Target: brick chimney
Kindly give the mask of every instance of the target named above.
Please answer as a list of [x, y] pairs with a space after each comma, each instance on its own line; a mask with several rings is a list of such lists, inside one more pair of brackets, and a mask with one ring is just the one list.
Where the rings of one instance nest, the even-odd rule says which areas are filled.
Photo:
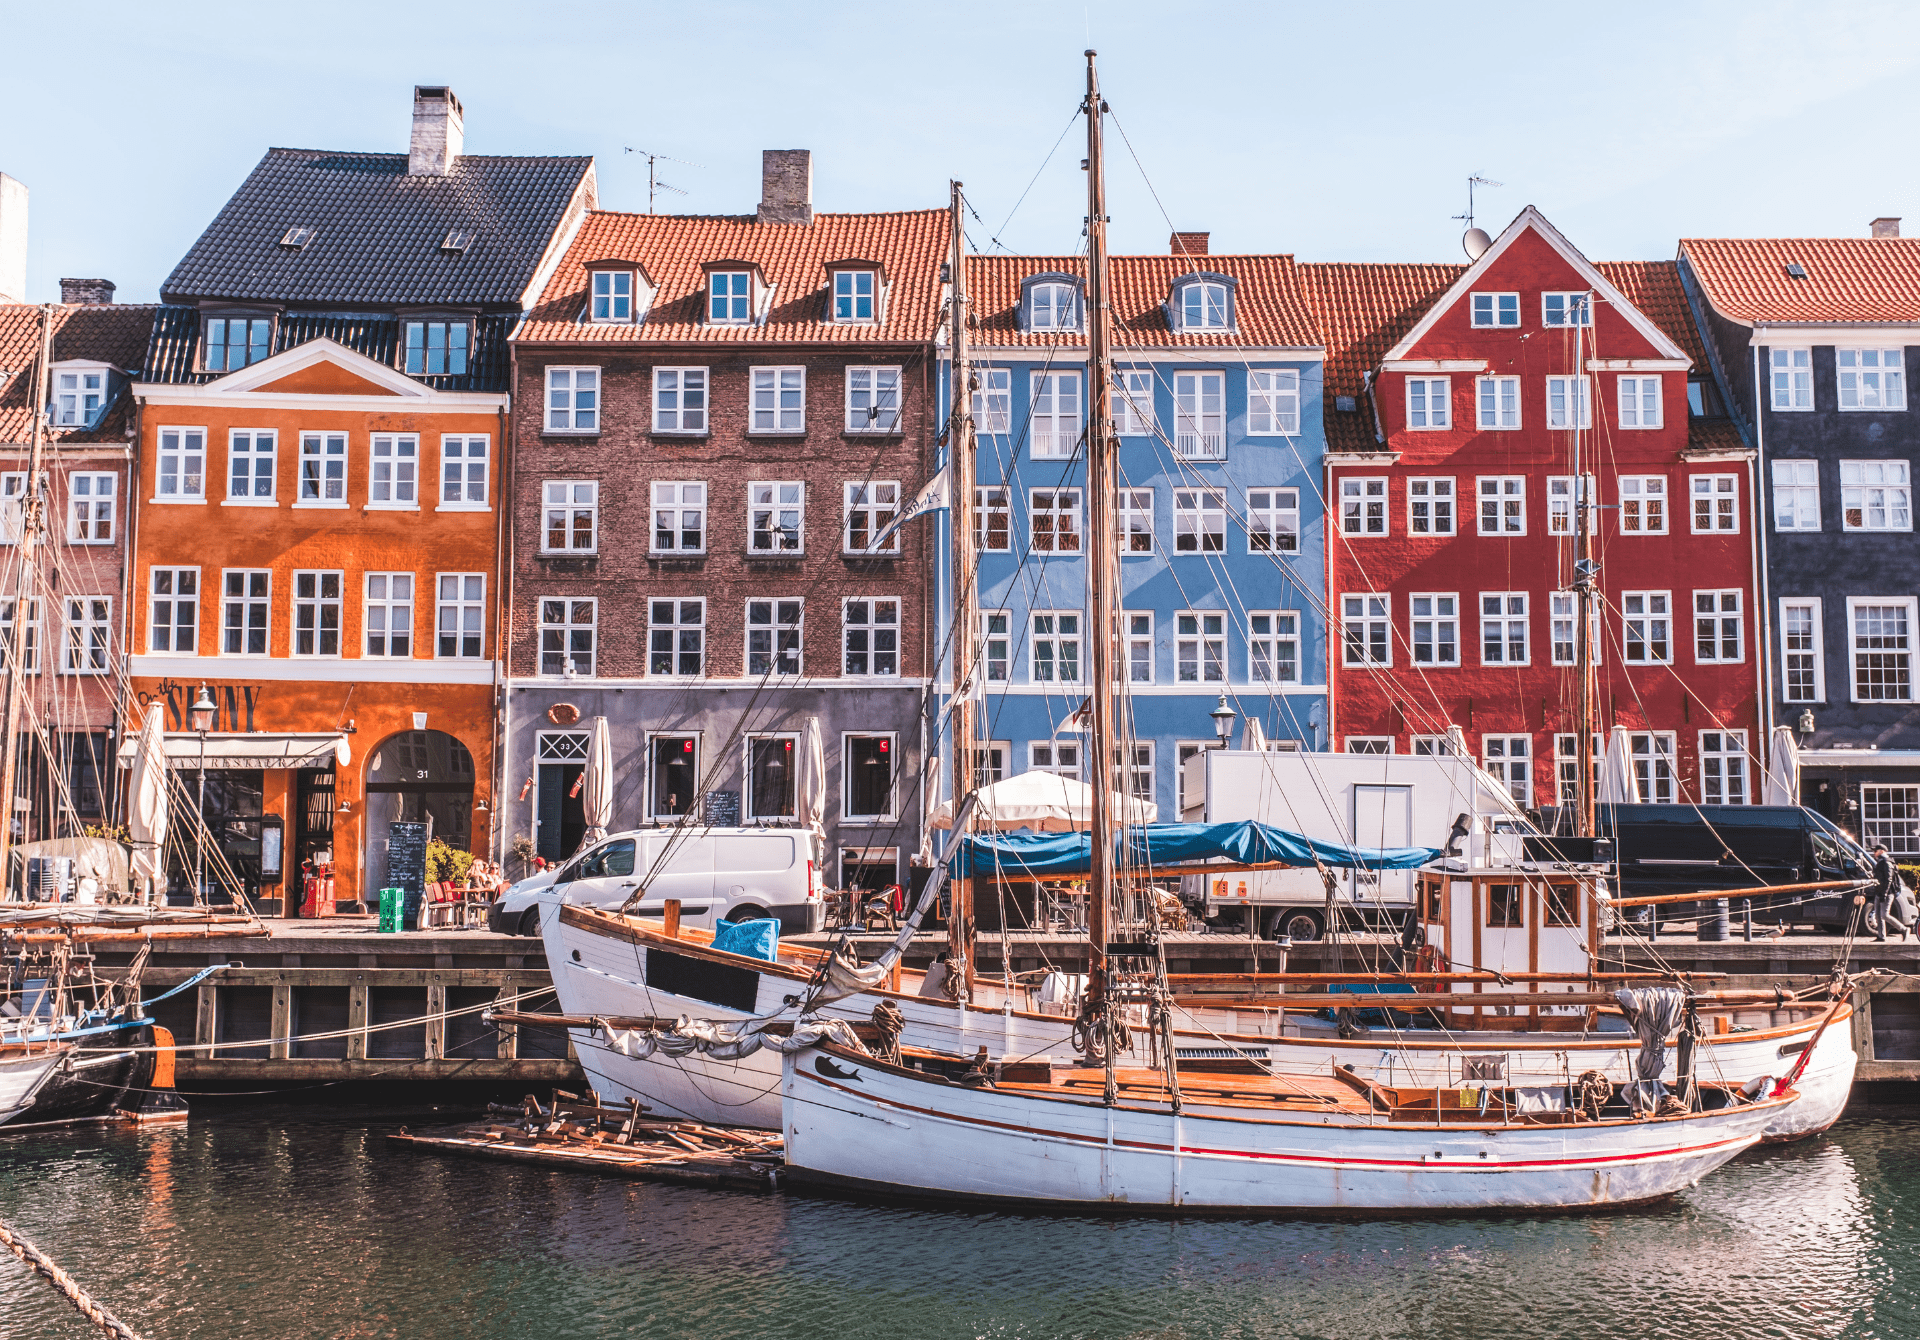
[[811, 150], [765, 150], [763, 154], [763, 188], [757, 216], [758, 223], [810, 225], [813, 220]]
[[0, 302], [21, 303], [26, 302], [26, 279], [28, 200], [28, 190], [22, 183], [0, 172]]
[[1870, 226], [1870, 234], [1872, 238], [1899, 238], [1901, 234], [1900, 225], [1901, 221], [1900, 217], [1881, 217], [1873, 220]]
[[1203, 256], [1208, 254], [1210, 233], [1205, 231], [1191, 232], [1176, 232], [1171, 233], [1170, 244], [1170, 253], [1176, 256]]
[[415, 86], [408, 170], [409, 175], [447, 176], [463, 150], [463, 120], [461, 104], [450, 88], [442, 86]]
[[61, 287], [61, 303], [66, 304], [93, 305], [108, 305], [113, 303], [116, 286], [112, 281], [96, 278], [61, 278], [59, 282]]

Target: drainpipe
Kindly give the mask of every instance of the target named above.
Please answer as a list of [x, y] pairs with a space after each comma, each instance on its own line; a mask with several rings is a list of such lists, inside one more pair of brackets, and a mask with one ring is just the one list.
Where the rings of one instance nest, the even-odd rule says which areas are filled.
[[505, 728], [507, 697], [505, 669], [512, 607], [510, 600], [508, 551], [511, 535], [510, 500], [516, 495], [507, 488], [510, 447], [512, 388], [517, 386], [517, 349], [510, 353], [509, 390], [506, 403], [497, 411], [501, 457], [500, 484], [494, 489], [498, 510], [494, 564], [496, 668], [496, 700], [492, 730], [492, 793], [488, 823], [490, 856], [504, 872], [507, 868], [502, 809], [506, 801], [509, 774], [507, 768], [510, 738]]
[[1333, 580], [1334, 528], [1337, 521], [1337, 502], [1333, 489], [1334, 478], [1332, 461], [1323, 455], [1323, 588], [1326, 592], [1323, 642], [1326, 691], [1325, 729], [1327, 734], [1326, 752], [1336, 752], [1335, 680], [1336, 640], [1339, 635], [1341, 602]]
[[[1753, 549], [1756, 565], [1756, 590], [1760, 607], [1756, 621], [1760, 660], [1757, 679], [1760, 696], [1759, 711], [1760, 731], [1764, 747], [1756, 752], [1762, 759], [1763, 767], [1771, 769], [1773, 706], [1772, 682], [1773, 678], [1769, 542], [1765, 525], [1765, 512], [1760, 492], [1766, 477], [1761, 371], [1758, 343], [1750, 346], [1752, 353], [1756, 455], [1749, 474], [1752, 481]], [[1824, 647], [1819, 651], [1824, 660]]]

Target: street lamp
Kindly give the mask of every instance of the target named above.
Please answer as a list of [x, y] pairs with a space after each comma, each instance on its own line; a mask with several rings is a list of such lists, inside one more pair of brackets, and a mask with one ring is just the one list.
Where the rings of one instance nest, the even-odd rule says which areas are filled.
[[207, 686], [204, 681], [190, 709], [190, 725], [199, 736], [200, 748], [198, 780], [195, 886], [194, 900], [196, 904], [203, 901], [205, 894], [204, 873], [207, 826], [205, 815], [205, 771], [207, 734], [212, 727], [217, 710]]
[[1228, 747], [1236, 714], [1228, 704], [1224, 692], [1220, 697], [1217, 707], [1209, 714], [1213, 721], [1219, 747], [1223, 749]]

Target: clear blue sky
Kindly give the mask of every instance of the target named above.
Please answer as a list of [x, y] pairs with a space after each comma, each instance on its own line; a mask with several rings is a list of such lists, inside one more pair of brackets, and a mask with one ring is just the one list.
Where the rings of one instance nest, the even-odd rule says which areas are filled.
[[[1175, 226], [1212, 231], [1214, 251], [1289, 251], [1304, 260], [1458, 260], [1465, 177], [1477, 172], [1505, 184], [1481, 195], [1480, 221], [1494, 231], [1532, 202], [1593, 259], [1668, 258], [1681, 235], [1864, 235], [1874, 215], [1906, 215], [1908, 235], [1920, 234], [1920, 191], [1911, 150], [1920, 6], [1880, 0], [1573, 5], [1068, 3], [527, 3], [99, 4], [80, 8], [0, 0], [8, 69], [0, 82], [0, 168], [32, 189], [30, 298], [56, 299], [59, 275], [109, 277], [124, 301], [152, 301], [167, 272], [268, 146], [404, 152], [414, 83], [451, 83], [466, 105], [466, 147], [476, 153], [596, 155], [605, 208], [645, 209], [645, 165], [622, 147], [645, 147], [701, 166], [666, 165], [667, 179], [689, 190], [662, 207], [735, 214], [755, 208], [761, 148], [813, 149], [817, 209], [876, 210], [944, 205], [948, 177], [962, 177], [989, 234], [1016, 251], [1071, 251], [1085, 210], [1077, 125], [1016, 213], [1013, 206], [1068, 123], [1081, 90], [1083, 48], [1099, 47], [1105, 91]], [[1117, 250], [1164, 251], [1168, 224], [1116, 135], [1110, 173]]]

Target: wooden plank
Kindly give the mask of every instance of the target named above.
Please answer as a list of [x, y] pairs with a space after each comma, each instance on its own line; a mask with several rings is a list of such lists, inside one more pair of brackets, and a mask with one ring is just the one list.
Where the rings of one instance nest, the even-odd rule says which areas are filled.
[[427, 1018], [424, 1029], [424, 1059], [435, 1060], [445, 1057], [447, 987], [443, 984], [428, 984], [426, 991], [426, 1002]]
[[290, 1038], [293, 1031], [292, 989], [290, 985], [282, 983], [273, 986], [272, 991], [270, 1059], [285, 1060], [290, 1058]]
[[294, 1058], [287, 1060], [221, 1057], [194, 1060], [183, 1055], [177, 1061], [177, 1082], [184, 1089], [196, 1083], [250, 1085], [288, 1083], [320, 1083], [350, 1080], [426, 1081], [462, 1081], [535, 1086], [580, 1085], [584, 1079], [577, 1066], [561, 1058], [403, 1060], [355, 1058]]
[[[500, 1060], [513, 1060], [517, 1055], [517, 1028], [510, 1024], [496, 1024], [496, 1057]], [[511, 985], [502, 986], [496, 997], [496, 1001], [506, 1004], [512, 1002], [517, 994], [517, 988]]]
[[196, 1056], [212, 1056], [211, 1045], [215, 1040], [217, 988], [209, 982], [197, 988], [196, 1023], [195, 1030]]
[[369, 993], [370, 988], [363, 982], [348, 986], [348, 1026], [350, 1030], [347, 1039], [347, 1060], [366, 1060], [368, 1051]]

